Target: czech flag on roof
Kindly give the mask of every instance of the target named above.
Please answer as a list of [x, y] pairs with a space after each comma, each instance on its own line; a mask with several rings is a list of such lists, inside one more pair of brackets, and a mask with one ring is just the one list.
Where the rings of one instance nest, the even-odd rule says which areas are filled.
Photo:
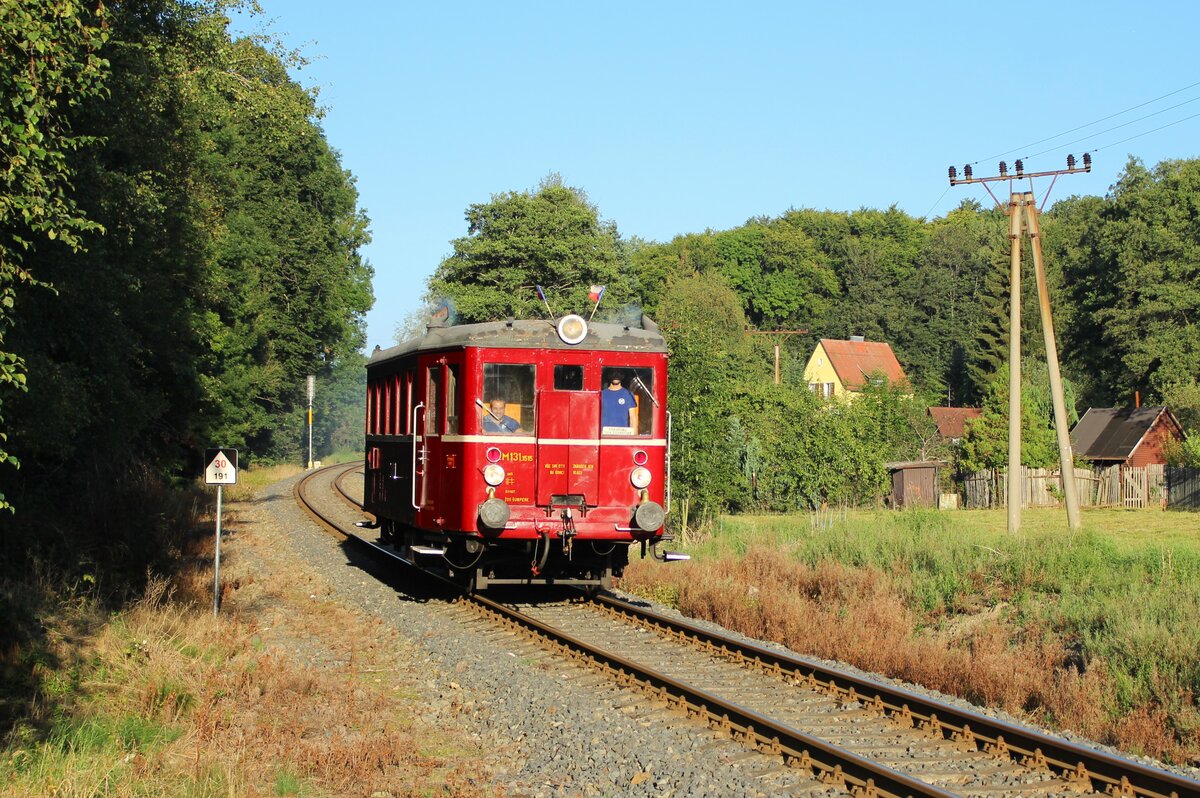
[[589, 292], [589, 300], [598, 303], [601, 299], [606, 289], [606, 286], [600, 285], [591, 285]]

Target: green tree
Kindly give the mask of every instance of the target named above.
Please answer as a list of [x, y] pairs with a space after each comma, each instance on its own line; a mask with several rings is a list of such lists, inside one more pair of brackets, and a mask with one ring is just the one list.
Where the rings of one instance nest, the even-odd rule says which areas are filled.
[[550, 175], [534, 190], [493, 195], [490, 202], [471, 205], [467, 210], [468, 235], [453, 241], [453, 253], [441, 262], [430, 281], [427, 298], [431, 303], [449, 297], [462, 323], [538, 316], [545, 313], [534, 287], [542, 285], [555, 313], [586, 312], [591, 306], [587, 296], [590, 285], [607, 285], [604, 304], [608, 312], [634, 299], [633, 287], [626, 273], [627, 254], [622, 247], [615, 224], [603, 221], [582, 190], [565, 186], [558, 175]]
[[[4, 164], [0, 171], [0, 412], [6, 391], [25, 389], [27, 380], [24, 359], [9, 348], [6, 338], [12, 327], [19, 285], [45, 285], [45, 275], [36, 274], [27, 264], [45, 243], [56, 242], [77, 252], [82, 246], [82, 235], [100, 228], [79, 209], [71, 193], [74, 172], [67, 158], [95, 140], [74, 130], [71, 123], [72, 106], [103, 94], [108, 64], [98, 53], [107, 38], [105, 5], [74, 0], [0, 0], [0, 90], [0, 158]], [[0, 413], [0, 464], [18, 465], [17, 460], [3, 445], [9, 436]], [[0, 509], [12, 509], [1, 492]]]
[[371, 304], [370, 269], [358, 252], [368, 239], [366, 216], [358, 210], [353, 178], [342, 169], [320, 130], [311, 120], [318, 114], [312, 96], [289, 79], [283, 62], [254, 42], [242, 40], [231, 44], [231, 60], [254, 74], [259, 91], [253, 95], [236, 83], [205, 100], [213, 111], [212, 152], [205, 161], [206, 177], [216, 187], [223, 210], [222, 223], [213, 233], [212, 261], [206, 273], [201, 337], [210, 344], [200, 360], [205, 422], [200, 432], [206, 439], [247, 446], [269, 459], [302, 460], [296, 418], [305, 414], [303, 387], [307, 373], [326, 380], [343, 360], [360, 363], [356, 353], [364, 345], [363, 316]]
[[670, 301], [661, 303], [658, 322], [670, 349], [668, 406], [673, 415], [673, 476], [678, 487], [675, 494], [700, 509], [721, 510], [734, 504], [748, 492], [748, 481], [742, 469], [742, 448], [746, 442], [733, 418], [732, 400], [747, 360], [748, 347], [744, 315], [737, 295], [718, 274], [698, 274], [672, 280], [666, 287]]
[[[969, 421], [960, 453], [960, 466], [967, 471], [1007, 468], [1008, 462], [1008, 422], [1009, 380], [1008, 369], [1004, 368], [992, 378], [982, 405], [982, 417]], [[1033, 468], [1053, 468], [1059, 464], [1056, 434], [1054, 430], [1048, 383], [1048, 372], [1043, 364], [1031, 360], [1023, 364], [1021, 399], [1021, 465]], [[1068, 407], [1073, 411], [1073, 395], [1068, 395]]]
[[67, 152], [64, 168], [77, 177], [70, 201], [94, 226], [77, 234], [86, 252], [57, 236], [37, 244], [38, 278], [54, 284], [56, 291], [33, 291], [11, 311], [8, 344], [28, 363], [28, 393], [14, 395], [8, 406], [12, 448], [23, 456], [22, 471], [0, 473], [0, 487], [30, 509], [4, 531], [11, 551], [31, 556], [35, 547], [58, 548], [58, 558], [87, 559], [138, 580], [157, 556], [160, 517], [147, 496], [169, 477], [188, 476], [203, 445], [248, 445], [244, 458], [298, 456], [304, 441], [304, 375], [313, 372], [330, 385], [342, 367], [361, 365], [362, 315], [370, 304], [369, 270], [357, 253], [366, 236], [353, 185], [321, 134], [312, 95], [292, 83], [280, 58], [257, 42], [231, 40], [223, 4], [153, 0], [110, 7], [99, 57], [110, 64], [105, 97], [83, 96], [71, 108], [70, 128], [96, 145]]
[[1200, 319], [1196, 318], [1196, 308], [1200, 307], [1200, 222], [1195, 212], [1196, 198], [1200, 197], [1200, 161], [1164, 161], [1151, 171], [1131, 159], [1102, 212], [1103, 230], [1093, 249], [1094, 265], [1109, 281], [1105, 288], [1092, 283], [1094, 293], [1086, 297], [1088, 308], [1103, 327], [1103, 339], [1109, 346], [1110, 398], [1129, 397], [1136, 390], [1159, 394], [1168, 386], [1195, 377], [1200, 371]]
[[1007, 334], [1006, 256], [1002, 251], [1007, 244], [1005, 233], [1006, 218], [997, 210], [983, 211], [978, 202], [966, 199], [954, 211], [930, 223], [918, 256], [917, 269], [903, 294], [918, 312], [917, 328], [907, 349], [907, 358], [925, 386], [936, 394], [936, 402], [959, 406], [976, 404], [982, 396], [980, 372], [990, 375], [1005, 358]]

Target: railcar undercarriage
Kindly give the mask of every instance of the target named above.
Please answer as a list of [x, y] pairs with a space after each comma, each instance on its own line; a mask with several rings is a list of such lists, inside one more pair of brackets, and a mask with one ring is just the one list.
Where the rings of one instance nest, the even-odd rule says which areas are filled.
[[488, 540], [465, 533], [430, 533], [391, 521], [383, 521], [379, 528], [382, 542], [390, 544], [402, 558], [418, 568], [444, 575], [472, 590], [481, 590], [500, 585], [567, 585], [595, 589], [609, 589], [614, 576], [619, 577], [628, 563], [629, 543], [621, 541], [593, 541], [545, 535], [537, 539], [521, 540]]

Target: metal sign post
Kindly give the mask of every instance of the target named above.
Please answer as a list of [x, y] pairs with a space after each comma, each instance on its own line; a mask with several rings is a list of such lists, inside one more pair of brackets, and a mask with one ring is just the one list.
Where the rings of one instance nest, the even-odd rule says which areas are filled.
[[237, 483], [238, 453], [236, 449], [214, 449], [205, 449], [205, 483], [217, 485], [217, 497], [215, 533], [214, 580], [213, 612], [215, 616], [219, 613], [220, 593], [219, 580], [223, 485]]
[[315, 375], [308, 375], [307, 380], [307, 388], [308, 410], [307, 414], [308, 434], [308, 451], [307, 468], [311, 470], [313, 467], [312, 444], [313, 440], [313, 431], [312, 427], [313, 419], [313, 402], [315, 395]]

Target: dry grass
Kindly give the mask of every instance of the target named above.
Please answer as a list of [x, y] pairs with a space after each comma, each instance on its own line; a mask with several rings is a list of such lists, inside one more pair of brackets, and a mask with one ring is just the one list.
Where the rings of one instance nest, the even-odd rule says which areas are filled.
[[[1127, 750], [1188, 763], [1200, 757], [1199, 713], [1183, 678], [1158, 673], [1149, 700], [1129, 686], [1130, 675], [1115, 671], [1104, 655], [1103, 629], [1084, 640], [1092, 653], [1081, 654], [1069, 603], [1087, 604], [1085, 592], [1073, 597], [1047, 577], [1062, 552], [1055, 548], [1048, 565], [1034, 562], [1037, 547], [1027, 547], [1015, 588], [1006, 578], [968, 561], [958, 548], [944, 554], [938, 541], [949, 531], [960, 546], [971, 547], [975, 532], [991, 543], [992, 530], [963, 529], [964, 515], [955, 513], [952, 531], [939, 527], [930, 535], [868, 533], [862, 519], [846, 521], [856, 533], [834, 543], [813, 543], [812, 538], [834, 533], [812, 529], [807, 518], [745, 522], [695, 550], [693, 562], [663, 566], [651, 560], [635, 561], [626, 571], [623, 588], [673, 604], [686, 614], [707, 619], [755, 637], [779, 641], [797, 651], [838, 660], [1105, 741]], [[1102, 616], [1120, 607], [1116, 603], [1088, 609], [1102, 618], [1097, 625], [1120, 628], [1123, 619]], [[1142, 705], [1122, 706], [1114, 697], [1123, 692], [1144, 697]], [[1155, 628], [1152, 643], [1170, 644], [1171, 630]], [[917, 570], [927, 570], [924, 587], [915, 587]], [[1163, 591], [1178, 598], [1178, 583], [1172, 582]], [[1031, 585], [1045, 583], [1044, 591], [1033, 595]], [[1132, 551], [1137, 545], [1128, 539], [1120, 545]]]
[[[7, 737], [0, 759], [0, 796], [179, 796], [362, 795], [366, 796], [495, 795], [476, 749], [454, 728], [435, 727], [409, 686], [422, 677], [405, 642], [380, 623], [321, 598], [331, 592], [316, 576], [261, 557], [248, 537], [231, 548], [222, 569], [225, 596], [220, 618], [211, 612], [211, 571], [197, 566], [181, 573], [172, 583], [155, 578], [141, 601], [109, 618], [85, 602], [66, 602], [49, 622], [54, 630], [44, 664], [33, 669], [40, 683], [36, 699]], [[204, 563], [210, 538], [195, 552], [194, 563]]]

